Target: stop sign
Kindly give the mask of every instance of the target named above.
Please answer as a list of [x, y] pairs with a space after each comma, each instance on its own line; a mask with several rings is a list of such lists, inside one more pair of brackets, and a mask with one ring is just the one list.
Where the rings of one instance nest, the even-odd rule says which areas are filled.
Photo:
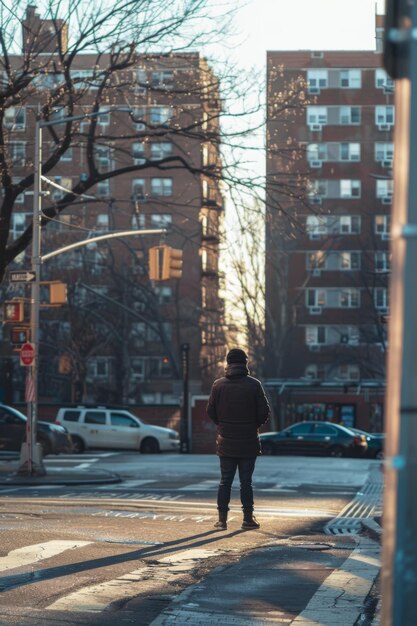
[[20, 353], [20, 363], [21, 365], [28, 366], [32, 365], [35, 357], [35, 353], [34, 344], [30, 343], [24, 343], [21, 348]]

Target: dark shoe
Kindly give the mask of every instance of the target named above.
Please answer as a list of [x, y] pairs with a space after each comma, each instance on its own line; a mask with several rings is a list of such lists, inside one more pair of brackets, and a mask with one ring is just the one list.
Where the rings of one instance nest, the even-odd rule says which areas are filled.
[[214, 524], [214, 528], [218, 530], [227, 530], [227, 521], [228, 511], [219, 511], [219, 517], [218, 521]]
[[253, 513], [246, 515], [245, 513], [244, 518], [244, 519], [242, 523], [241, 529], [245, 530], [258, 529], [260, 528], [260, 525], [257, 520], [255, 516], [254, 517]]

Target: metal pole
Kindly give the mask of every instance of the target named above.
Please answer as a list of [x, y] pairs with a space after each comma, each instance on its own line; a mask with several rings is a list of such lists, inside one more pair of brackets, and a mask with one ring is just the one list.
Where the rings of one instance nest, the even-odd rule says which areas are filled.
[[189, 453], [188, 417], [189, 407], [189, 355], [190, 345], [184, 342], [181, 346], [183, 382], [183, 397], [180, 428], [180, 451], [183, 453]]
[[44, 475], [46, 472], [42, 462], [42, 456], [40, 447], [36, 441], [38, 402], [39, 341], [39, 317], [40, 299], [41, 243], [40, 238], [42, 205], [41, 198], [42, 136], [41, 120], [36, 121], [35, 140], [34, 171], [33, 229], [32, 238], [32, 268], [35, 278], [31, 285], [30, 318], [31, 342], [34, 346], [34, 361], [30, 368], [33, 389], [31, 398], [28, 404], [28, 412], [26, 440], [22, 447], [21, 456], [21, 464], [19, 468], [19, 473], [31, 475]]
[[387, 399], [385, 412], [386, 442], [385, 486], [383, 527], [384, 531], [382, 577], [382, 606], [381, 625], [386, 626], [403, 626], [417, 624], [417, 605], [415, 596], [417, 585], [417, 289], [416, 281], [417, 251], [417, 44], [415, 32], [417, 21], [417, 1], [412, 8], [412, 23], [414, 28], [409, 30], [410, 42], [410, 77], [396, 81], [396, 113], [394, 179], [395, 183], [392, 234], [392, 269], [390, 285], [390, 307]]

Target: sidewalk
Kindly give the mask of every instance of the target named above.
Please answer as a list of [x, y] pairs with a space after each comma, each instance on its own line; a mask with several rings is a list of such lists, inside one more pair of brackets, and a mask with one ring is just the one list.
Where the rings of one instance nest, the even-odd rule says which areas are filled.
[[48, 467], [46, 476], [36, 476], [20, 475], [17, 473], [20, 462], [17, 458], [8, 460], [0, 459], [0, 486], [6, 486], [65, 485], [98, 484], [107, 484], [118, 483], [122, 481], [121, 477], [117, 474], [106, 470], [101, 470], [89, 468], [84, 470], [78, 469], [60, 469]]

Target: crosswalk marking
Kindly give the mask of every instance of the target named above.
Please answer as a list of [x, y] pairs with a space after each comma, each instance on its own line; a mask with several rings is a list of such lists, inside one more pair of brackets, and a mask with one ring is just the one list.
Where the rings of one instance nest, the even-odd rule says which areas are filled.
[[52, 540], [47, 542], [34, 544], [13, 550], [6, 556], [0, 558], [0, 571], [5, 571], [23, 566], [32, 564], [57, 555], [69, 549], [73, 549], [87, 545], [93, 542], [86, 541]]
[[192, 569], [198, 561], [209, 558], [218, 554], [219, 550], [197, 549], [189, 549], [177, 554], [168, 556], [157, 560], [158, 564], [165, 566], [162, 572], [152, 566], [145, 566], [111, 580], [91, 586], [85, 587], [58, 600], [45, 608], [49, 610], [55, 610], [75, 612], [100, 612], [104, 610], [112, 603], [125, 598], [129, 598], [144, 592], [144, 585], [151, 586], [153, 592], [171, 576]]
[[198, 483], [195, 483], [178, 488], [179, 491], [197, 491], [208, 490], [217, 488], [218, 486], [219, 481], [217, 480], [205, 480]]
[[[159, 482], [155, 479], [150, 479], [146, 480], [145, 479], [141, 480], [126, 480], [121, 483], [117, 484], [111, 484], [111, 491], [116, 490], [129, 489], [137, 487], [144, 485]], [[103, 485], [96, 488], [99, 490], [109, 490], [109, 485]]]

